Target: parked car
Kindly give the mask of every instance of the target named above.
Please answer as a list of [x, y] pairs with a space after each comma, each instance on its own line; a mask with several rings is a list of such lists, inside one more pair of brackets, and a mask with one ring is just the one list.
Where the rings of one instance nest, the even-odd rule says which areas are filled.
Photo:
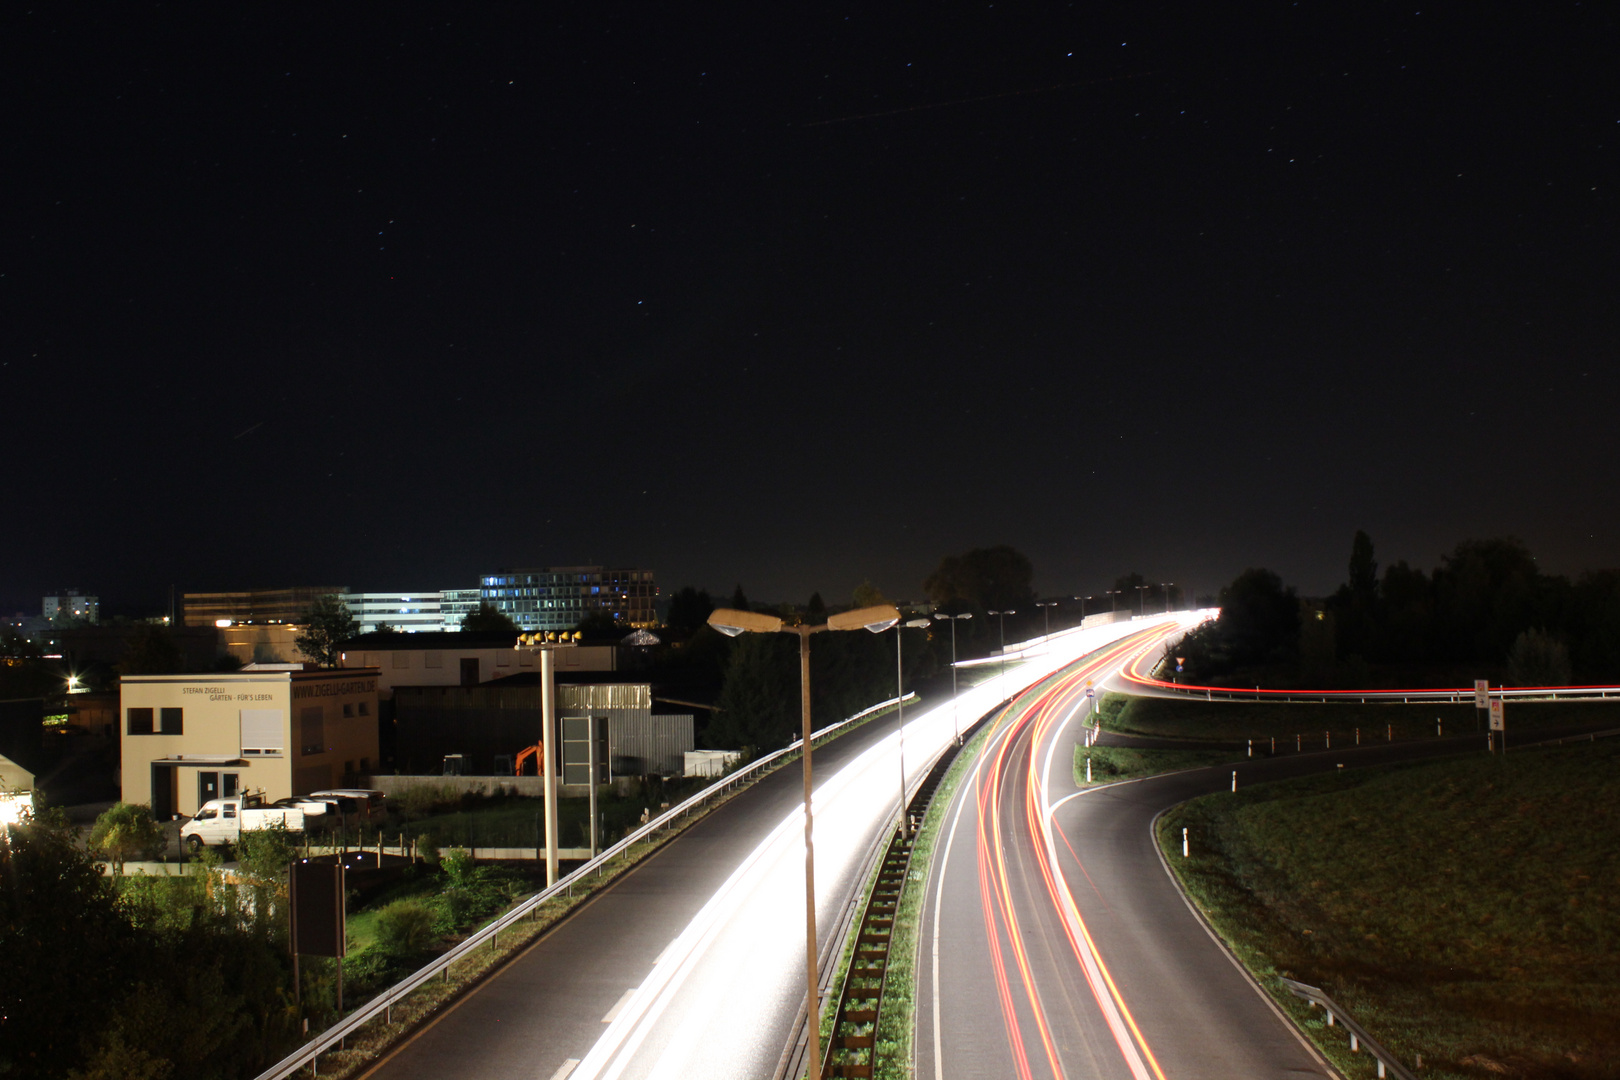
[[265, 806], [256, 797], [239, 797], [211, 800], [201, 807], [193, 818], [181, 828], [181, 841], [193, 852], [205, 846], [222, 846], [237, 843], [242, 832], [281, 827], [291, 832], [302, 832], [305, 827], [304, 811], [295, 808]]
[[386, 813], [386, 797], [384, 792], [374, 789], [329, 789], [307, 793], [306, 798], [336, 801], [345, 814], [357, 813], [365, 820], [381, 819]]
[[337, 810], [336, 800], [330, 799], [323, 799], [310, 796], [295, 796], [277, 800], [270, 805], [274, 807], [298, 809], [304, 812], [307, 817], [320, 817]]

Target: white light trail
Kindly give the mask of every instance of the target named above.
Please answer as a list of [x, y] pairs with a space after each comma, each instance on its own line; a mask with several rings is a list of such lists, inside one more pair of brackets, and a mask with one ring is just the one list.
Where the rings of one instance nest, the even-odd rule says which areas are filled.
[[[760, 1045], [750, 1034], [771, 1030], [782, 1016], [791, 1016], [803, 1001], [803, 805], [782, 819], [722, 885], [672, 943], [570, 1076], [570, 1080], [770, 1075], [782, 1047]], [[817, 926], [831, 926], [851, 877], [876, 835], [898, 819], [894, 782], [900, 738], [893, 730], [816, 787]], [[1145, 619], [1053, 634], [1039, 654], [1008, 662], [1007, 670], [961, 693], [956, 701], [906, 715], [904, 753], [906, 774], [914, 788], [935, 756], [951, 741], [959, 724], [967, 725], [1012, 695], [1083, 655], [1162, 620]]]

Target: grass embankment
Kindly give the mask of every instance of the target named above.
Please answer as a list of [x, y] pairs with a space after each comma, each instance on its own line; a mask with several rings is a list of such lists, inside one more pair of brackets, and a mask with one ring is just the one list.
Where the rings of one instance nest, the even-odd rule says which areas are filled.
[[[1242, 742], [1254, 739], [1257, 754], [1275, 738], [1277, 753], [1323, 749], [1331, 732], [1332, 747], [1354, 746], [1358, 729], [1362, 742], [1436, 737], [1436, 719], [1440, 719], [1443, 736], [1477, 733], [1484, 742], [1484, 721], [1471, 704], [1455, 704], [1292, 703], [1131, 697], [1110, 693], [1099, 708], [1104, 729], [1126, 735]], [[1508, 701], [1505, 718], [1509, 731], [1589, 724], [1620, 726], [1620, 701], [1527, 702]]]
[[1089, 759], [1092, 786], [1176, 771], [1245, 760], [1245, 751], [1196, 749], [1141, 749], [1100, 745], [1089, 747], [1077, 744], [1074, 749], [1074, 776], [1076, 784], [1087, 787], [1087, 764]]
[[[1208, 796], [1174, 809], [1160, 820], [1160, 846], [1187, 891], [1241, 960], [1349, 1078], [1375, 1075], [1368, 1055], [1349, 1055], [1345, 1036], [1280, 987], [1278, 974], [1322, 987], [1410, 1068], [1421, 1054], [1425, 1076], [1595, 1078], [1620, 1075], [1620, 909], [1620, 804], [1614, 797], [1620, 745], [1610, 740], [1421, 764], [1346, 771]], [[1192, 857], [1181, 858], [1182, 827], [1190, 830]]]

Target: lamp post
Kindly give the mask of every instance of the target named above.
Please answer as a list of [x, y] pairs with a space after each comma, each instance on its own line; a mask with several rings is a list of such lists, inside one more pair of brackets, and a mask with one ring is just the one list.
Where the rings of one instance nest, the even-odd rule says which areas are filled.
[[1016, 614], [1016, 610], [987, 610], [986, 614], [997, 616], [1000, 628], [1001, 666], [1001, 674], [1004, 682], [1006, 671], [1005, 636], [1004, 620], [1006, 616]]
[[768, 633], [783, 632], [797, 635], [799, 639], [805, 835], [806, 937], [807, 980], [809, 1012], [808, 1028], [809, 1050], [807, 1075], [818, 1075], [822, 1066], [820, 1037], [821, 1007], [819, 988], [815, 900], [812, 795], [813, 784], [809, 646], [810, 635], [820, 631], [865, 629], [876, 634], [899, 622], [899, 610], [889, 605], [878, 605], [830, 616], [825, 624], [817, 626], [789, 626], [776, 616], [731, 609], [717, 609], [710, 614], [708, 623], [723, 634], [734, 637], [744, 632]]
[[959, 711], [957, 700], [956, 637], [955, 625], [957, 620], [972, 619], [972, 612], [950, 615], [935, 612], [933, 619], [949, 620], [951, 626], [952, 658], [952, 695], [954, 742], [960, 744]]
[[907, 790], [904, 757], [903, 687], [902, 630], [906, 628], [923, 628], [930, 625], [929, 619], [915, 618], [896, 625], [897, 696], [896, 698], [899, 744], [900, 799], [899, 808], [901, 835], [902, 840], [909, 836], [909, 821], [906, 811], [906, 794]]
[[1165, 612], [1167, 615], [1170, 611], [1170, 594], [1169, 590], [1174, 584], [1172, 581], [1167, 583], [1160, 583], [1160, 587], [1165, 590]]
[[1094, 595], [1077, 595], [1072, 598], [1081, 601], [1082, 605], [1082, 627], [1087, 616], [1086, 607], [1086, 603], [1091, 599], [1095, 598]]
[[1111, 611], [1117, 612], [1117, 597], [1122, 594], [1122, 590], [1106, 590], [1106, 594], [1111, 598]]
[[1053, 601], [1035, 601], [1036, 606], [1043, 609], [1043, 614], [1045, 618], [1045, 636], [1050, 637], [1050, 609], [1058, 604], [1054, 599]]
[[1138, 591], [1137, 606], [1139, 615], [1145, 615], [1145, 589], [1152, 587], [1147, 584], [1132, 586]]

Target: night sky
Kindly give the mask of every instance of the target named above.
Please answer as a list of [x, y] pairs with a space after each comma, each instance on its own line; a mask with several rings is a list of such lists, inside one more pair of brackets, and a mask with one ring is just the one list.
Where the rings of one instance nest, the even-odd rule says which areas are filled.
[[1620, 248], [1616, 8], [1606, 5], [1301, 3], [1242, 5], [1054, 4], [794, 5], [264, 5], [9, 5], [0, 17], [0, 406], [8, 452], [0, 535], [0, 610], [37, 612], [41, 594], [76, 585], [130, 611], [187, 590], [330, 583], [377, 591], [468, 586], [496, 567], [594, 562], [652, 568], [666, 592], [687, 583], [762, 599], [845, 598], [863, 578], [906, 598], [945, 553], [1009, 542], [1033, 559], [1041, 593], [1092, 592], [1131, 569], [1210, 593], [1247, 565], [1268, 565], [1307, 593], [1341, 582], [1354, 529], [1371, 532], [1381, 560], [1429, 566], [1463, 537], [1517, 534], [1557, 573], [1619, 564]]

